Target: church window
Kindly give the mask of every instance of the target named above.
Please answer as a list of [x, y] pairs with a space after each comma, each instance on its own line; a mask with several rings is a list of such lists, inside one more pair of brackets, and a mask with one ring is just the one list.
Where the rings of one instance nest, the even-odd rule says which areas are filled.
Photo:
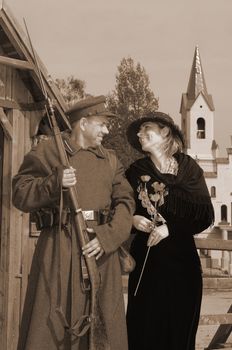
[[202, 118], [198, 118], [197, 121], [197, 138], [200, 139], [205, 139], [205, 120]]
[[214, 198], [216, 197], [216, 188], [217, 187], [213, 186], [211, 188], [211, 197]]
[[227, 222], [227, 206], [226, 205], [222, 205], [221, 208], [221, 221], [223, 222]]

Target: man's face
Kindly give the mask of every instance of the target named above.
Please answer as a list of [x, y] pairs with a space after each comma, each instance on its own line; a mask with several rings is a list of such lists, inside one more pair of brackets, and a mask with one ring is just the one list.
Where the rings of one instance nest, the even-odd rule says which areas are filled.
[[105, 116], [92, 116], [94, 117], [90, 117], [86, 118], [84, 130], [82, 132], [83, 137], [86, 145], [88, 146], [86, 147], [96, 147], [100, 145], [101, 145], [104, 136], [109, 133], [108, 126], [109, 128], [109, 118]]

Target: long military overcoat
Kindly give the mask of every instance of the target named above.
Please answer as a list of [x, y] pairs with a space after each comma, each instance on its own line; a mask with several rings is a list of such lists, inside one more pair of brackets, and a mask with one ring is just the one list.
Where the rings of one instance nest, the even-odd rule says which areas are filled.
[[[43, 229], [38, 240], [34, 255], [23, 314], [18, 350], [88, 350], [88, 332], [81, 338], [71, 335], [65, 330], [61, 315], [56, 311], [60, 306], [69, 328], [75, 326], [82, 316], [89, 313], [89, 294], [84, 292], [81, 285], [81, 270], [80, 266], [81, 254], [80, 245], [72, 224], [68, 230], [61, 230], [60, 245], [57, 244], [58, 234], [58, 226], [54, 224], [53, 227]], [[87, 223], [93, 227], [105, 253], [97, 262], [101, 277], [101, 286], [99, 294], [100, 306], [103, 316], [110, 350], [127, 350], [127, 340], [120, 266], [117, 249], [129, 236], [132, 223], [132, 217], [134, 206], [133, 194], [130, 186], [125, 178], [122, 166], [117, 161], [117, 170], [113, 170], [103, 148], [80, 149], [69, 137], [65, 137], [65, 145], [70, 163], [76, 170], [77, 182], [76, 186], [82, 210], [114, 209], [114, 214], [112, 220], [99, 226], [95, 221]], [[49, 139], [40, 143], [26, 155], [17, 175], [13, 178], [13, 203], [19, 209], [25, 212], [32, 212], [42, 208], [53, 210], [59, 206], [63, 168], [60, 163], [54, 139]], [[72, 207], [66, 195], [64, 190], [64, 207]], [[99, 335], [99, 350], [103, 349], [101, 345], [101, 329]], [[60, 255], [61, 259], [58, 258], [58, 246], [61, 250]]]

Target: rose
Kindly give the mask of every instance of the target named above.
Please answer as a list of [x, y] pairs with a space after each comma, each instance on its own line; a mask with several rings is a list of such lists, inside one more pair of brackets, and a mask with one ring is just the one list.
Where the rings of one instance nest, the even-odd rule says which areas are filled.
[[150, 194], [150, 196], [149, 196], [152, 201], [154, 202], [158, 202], [159, 201], [161, 197], [159, 193], [154, 193], [156, 194]]
[[148, 175], [142, 175], [141, 178], [142, 181], [146, 183], [147, 182], [152, 178]]
[[151, 186], [153, 187], [155, 192], [163, 192], [165, 188], [165, 184], [157, 182], [154, 182]]

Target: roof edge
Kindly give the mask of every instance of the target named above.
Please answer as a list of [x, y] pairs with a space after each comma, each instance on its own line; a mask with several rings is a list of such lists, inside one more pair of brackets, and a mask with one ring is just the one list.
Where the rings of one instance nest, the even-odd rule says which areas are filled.
[[12, 35], [15, 39], [15, 40], [19, 42], [21, 46], [19, 48], [25, 56], [29, 62], [33, 63], [35, 75], [39, 80], [39, 76], [36, 68], [36, 64], [34, 55], [35, 55], [43, 78], [45, 83], [46, 90], [51, 98], [57, 100], [58, 104], [57, 107], [62, 118], [67, 127], [70, 128], [70, 124], [68, 119], [65, 114], [65, 112], [67, 109], [67, 105], [60, 91], [57, 87], [54, 80], [50, 75], [46, 67], [40, 58], [35, 48], [32, 50], [29, 39], [27, 35], [18, 21], [13, 14], [11, 10], [4, 0], [0, 0], [0, 18], [6, 26], [6, 30], [12, 29]]

